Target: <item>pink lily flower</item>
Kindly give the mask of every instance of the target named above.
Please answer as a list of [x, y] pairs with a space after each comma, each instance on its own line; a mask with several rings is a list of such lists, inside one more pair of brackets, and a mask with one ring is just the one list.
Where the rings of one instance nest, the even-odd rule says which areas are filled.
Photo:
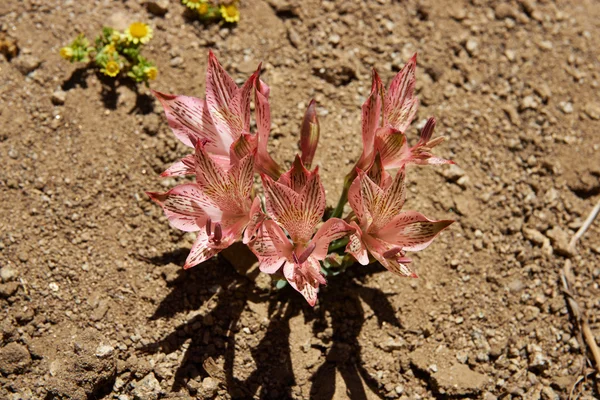
[[243, 237], [244, 243], [249, 242], [254, 235], [256, 228], [262, 221], [259, 199], [252, 196], [254, 155], [250, 154], [235, 163], [227, 171], [210, 156], [204, 143], [198, 142], [195, 147], [194, 162], [196, 183], [182, 184], [164, 193], [147, 192], [151, 199], [160, 205], [172, 226], [187, 232], [198, 232], [196, 240], [187, 258], [184, 268], [190, 268], [207, 260]]
[[[188, 147], [194, 147], [193, 143], [201, 141], [205, 143], [205, 148], [219, 165], [226, 170], [232, 165], [231, 154], [237, 155], [235, 161], [252, 152], [258, 147], [257, 157], [255, 165], [258, 171], [265, 171], [271, 174], [279, 173], [279, 168], [266, 152], [266, 143], [270, 130], [270, 114], [268, 118], [268, 128], [258, 123], [260, 140], [250, 133], [250, 103], [253, 90], [261, 95], [261, 100], [268, 104], [261, 109], [268, 108], [269, 89], [263, 82], [261, 86], [259, 77], [261, 66], [259, 65], [256, 71], [241, 87], [237, 86], [218, 61], [214, 54], [210, 50], [208, 62], [206, 84], [206, 100], [192, 97], [165, 94], [157, 91], [153, 92], [163, 106], [169, 125], [178, 139]], [[161, 176], [174, 176], [191, 175], [195, 173], [194, 156], [190, 155], [178, 161], [165, 171]], [[263, 109], [259, 118], [265, 119]]]
[[[363, 106], [363, 153], [357, 167], [366, 171], [369, 161], [373, 160], [375, 150], [380, 152], [383, 164], [386, 169], [399, 168], [407, 164], [453, 164], [452, 161], [433, 156], [431, 149], [443, 141], [443, 137], [431, 140], [436, 121], [431, 117], [421, 132], [420, 140], [415, 146], [409, 147], [407, 143], [405, 133], [416, 116], [418, 105], [418, 100], [415, 95], [416, 76], [415, 75], [417, 54], [416, 53], [393, 79], [386, 94], [378, 74], [373, 70], [373, 80], [371, 93]], [[380, 101], [384, 101], [382, 110]], [[382, 125], [378, 126], [381, 118]], [[383, 110], [382, 118], [379, 117]]]
[[379, 159], [374, 164], [380, 164], [379, 168], [375, 168], [368, 175], [362, 171], [358, 171], [358, 176], [351, 185], [349, 192], [349, 201], [358, 222], [351, 222], [356, 231], [350, 236], [346, 251], [351, 254], [363, 265], [369, 264], [369, 253], [388, 270], [401, 276], [417, 278], [416, 273], [407, 265], [412, 261], [405, 257], [406, 251], [420, 251], [429, 246], [436, 236], [454, 221], [450, 220], [432, 221], [416, 211], [401, 212], [405, 199], [405, 177], [404, 168], [401, 168], [393, 179], [382, 168]]
[[319, 285], [327, 283], [321, 272], [320, 261], [326, 258], [330, 243], [353, 232], [354, 228], [339, 218], [329, 219], [315, 232], [317, 226], [321, 220], [325, 209], [325, 193], [318, 174], [318, 167], [311, 172], [305, 168], [299, 156], [297, 156], [291, 169], [276, 182], [266, 175], [262, 174], [263, 186], [265, 191], [267, 214], [272, 219], [264, 221], [260, 227], [256, 240], [251, 243], [251, 249], [259, 259], [261, 272], [272, 274], [283, 268], [283, 274], [291, 286], [303, 295], [310, 305], [314, 306], [317, 300]]

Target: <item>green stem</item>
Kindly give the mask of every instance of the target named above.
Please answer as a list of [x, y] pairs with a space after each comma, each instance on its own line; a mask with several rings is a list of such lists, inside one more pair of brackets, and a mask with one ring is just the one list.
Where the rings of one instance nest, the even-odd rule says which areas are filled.
[[340, 198], [336, 207], [330, 215], [329, 218], [341, 218], [343, 214], [344, 207], [348, 200], [348, 194], [349, 188], [356, 175], [355, 171], [346, 176], [344, 180], [344, 184], [342, 192]]
[[330, 253], [344, 247], [348, 244], [349, 240], [348, 236], [335, 241], [330, 244], [328, 249], [328, 253]]

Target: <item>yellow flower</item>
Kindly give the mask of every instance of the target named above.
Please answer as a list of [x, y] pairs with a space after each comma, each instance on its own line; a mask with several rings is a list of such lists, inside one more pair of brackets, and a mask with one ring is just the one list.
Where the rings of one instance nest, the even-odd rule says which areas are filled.
[[233, 23], [234, 22], [238, 22], [240, 17], [239, 9], [238, 8], [236, 3], [231, 3], [233, 4], [225, 5], [221, 5], [220, 7], [220, 11], [223, 18], [227, 22]]
[[108, 54], [111, 54], [116, 52], [116, 48], [115, 47], [113, 43], [106, 45], [104, 48], [104, 52]]
[[201, 15], [205, 15], [208, 13], [209, 9], [209, 5], [205, 3], [198, 5], [197, 12]]
[[134, 44], [140, 43], [145, 44], [152, 38], [153, 32], [152, 28], [146, 24], [139, 22], [133, 22], [125, 31], [125, 35], [128, 41]]
[[63, 58], [70, 61], [73, 56], [73, 49], [70, 47], [64, 47], [60, 49], [60, 56]]
[[115, 30], [112, 34], [111, 37], [111, 42], [116, 43], [117, 43], [123, 39], [122, 34]]
[[158, 71], [156, 67], [152, 66], [150, 67], [145, 67], [144, 69], [144, 73], [149, 80], [155, 80], [158, 74]]
[[114, 77], [120, 72], [120, 68], [118, 63], [112, 60], [107, 62], [106, 66], [100, 71], [104, 73], [104, 74], [110, 76], [110, 77]]
[[207, 0], [182, 0], [183, 4], [187, 6], [188, 8], [192, 9], [196, 9], [207, 2]]

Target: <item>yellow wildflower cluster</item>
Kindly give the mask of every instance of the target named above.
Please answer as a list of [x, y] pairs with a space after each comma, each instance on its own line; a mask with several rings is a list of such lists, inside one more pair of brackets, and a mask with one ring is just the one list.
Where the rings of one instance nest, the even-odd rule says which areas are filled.
[[122, 71], [127, 76], [132, 78], [137, 82], [143, 82], [147, 84], [149, 80], [157, 79], [158, 71], [155, 65], [140, 54], [141, 47], [149, 42], [153, 35], [153, 29], [143, 22], [135, 22], [122, 32], [107, 27], [103, 28], [102, 34], [95, 41], [95, 46], [90, 46], [84, 35], [79, 35], [71, 44], [60, 49], [60, 56], [72, 62], [77, 61], [89, 62], [93, 58], [93, 65], [99, 68], [100, 72], [109, 77], [117, 77]]
[[233, 23], [238, 22], [240, 18], [239, 5], [239, 0], [182, 0], [182, 3], [188, 7], [191, 10], [195, 11], [201, 19], [222, 19], [229, 23]]

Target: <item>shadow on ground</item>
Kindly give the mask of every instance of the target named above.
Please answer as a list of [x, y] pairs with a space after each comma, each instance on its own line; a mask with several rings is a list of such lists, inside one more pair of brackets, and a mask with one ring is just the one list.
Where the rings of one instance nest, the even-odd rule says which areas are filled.
[[[259, 291], [251, 280], [237, 273], [233, 267], [224, 261], [211, 261], [190, 270], [179, 272], [179, 276], [168, 285], [173, 289], [160, 304], [151, 319], [171, 318], [180, 313], [190, 313], [194, 316], [188, 321], [176, 327], [174, 331], [159, 341], [148, 345], [142, 351], [149, 353], [173, 353], [189, 341], [189, 345], [176, 372], [172, 390], [190, 389], [189, 380], [210, 375], [221, 383], [234, 398], [250, 398], [257, 395], [261, 398], [283, 399], [292, 397], [291, 389], [295, 384], [290, 348], [290, 319], [302, 313], [307, 324], [312, 322], [313, 335], [321, 338], [320, 344], [311, 346], [320, 350], [325, 361], [311, 376], [310, 398], [324, 400], [334, 398], [336, 371], [340, 372], [348, 391], [348, 396], [353, 399], [367, 399], [364, 381], [374, 393], [379, 393], [378, 385], [364, 368], [358, 338], [365, 319], [361, 299], [371, 307], [380, 325], [384, 322], [399, 327], [392, 305], [381, 291], [360, 285], [366, 276], [383, 270], [381, 266], [373, 265], [329, 278], [329, 285], [319, 294], [319, 306], [313, 309], [290, 287], [268, 294]], [[240, 318], [249, 299], [255, 303], [268, 302], [269, 320], [265, 335], [250, 351], [255, 364], [246, 379], [240, 380], [233, 371], [236, 364], [235, 336], [241, 328]], [[157, 257], [151, 261], [159, 266], [179, 261], [180, 255], [176, 252]], [[215, 372], [208, 366], [216, 359], [222, 363]]]

